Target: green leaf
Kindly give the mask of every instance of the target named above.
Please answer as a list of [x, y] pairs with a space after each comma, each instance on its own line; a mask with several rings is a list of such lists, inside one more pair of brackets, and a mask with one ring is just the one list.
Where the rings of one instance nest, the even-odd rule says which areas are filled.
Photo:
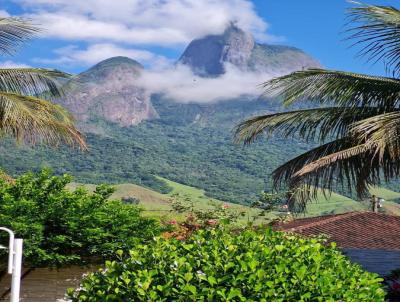
[[236, 297], [240, 297], [241, 295], [241, 290], [237, 288], [231, 288], [228, 295], [228, 300], [230, 300]]
[[217, 284], [217, 282], [216, 278], [212, 276], [208, 276], [207, 279], [210, 285], [212, 286], [216, 284]]

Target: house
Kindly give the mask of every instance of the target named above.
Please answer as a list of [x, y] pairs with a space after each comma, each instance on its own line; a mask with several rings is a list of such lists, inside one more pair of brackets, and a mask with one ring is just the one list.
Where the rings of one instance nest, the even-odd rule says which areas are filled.
[[392, 270], [400, 268], [400, 217], [386, 214], [369, 212], [349, 212], [349, 213], [317, 217], [300, 219], [276, 226], [277, 230], [292, 232], [307, 236], [312, 236], [324, 234], [328, 236], [329, 240], [337, 243], [338, 247], [354, 262], [360, 264], [365, 270], [377, 273], [383, 276], [389, 274]]

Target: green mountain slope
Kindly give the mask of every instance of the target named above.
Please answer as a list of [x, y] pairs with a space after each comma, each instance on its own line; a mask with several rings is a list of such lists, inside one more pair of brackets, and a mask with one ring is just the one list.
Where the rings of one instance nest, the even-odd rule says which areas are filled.
[[203, 105], [189, 104], [179, 104], [161, 99], [154, 99], [153, 104], [160, 116], [157, 120], [145, 121], [136, 126], [122, 128], [115, 124], [100, 120], [96, 121], [104, 131], [103, 135], [87, 133], [89, 152], [83, 153], [78, 150], [60, 148], [54, 149], [21, 147], [16, 149], [11, 142], [1, 142], [0, 148], [3, 155], [0, 159], [0, 166], [13, 176], [28, 170], [37, 170], [44, 166], [52, 167], [57, 173], [69, 173], [75, 176], [76, 181], [87, 183], [133, 183], [151, 188], [160, 192], [167, 192], [168, 188], [152, 175], [158, 175], [174, 181], [205, 190], [207, 196], [235, 203], [245, 203], [254, 200], [269, 182], [268, 178], [273, 169], [286, 160], [307, 149], [307, 145], [294, 140], [274, 139], [266, 143], [259, 143], [246, 148], [233, 144], [232, 129], [236, 123], [246, 116], [262, 112], [261, 108], [277, 108], [276, 104], [270, 101], [234, 101], [223, 103]]
[[[170, 193], [162, 194], [144, 187], [127, 183], [115, 185], [115, 192], [110, 198], [115, 199], [119, 199], [123, 197], [134, 197], [140, 200], [139, 204], [144, 210], [144, 215], [164, 219], [184, 219], [184, 215], [174, 212], [170, 202], [178, 195], [182, 197], [181, 201], [186, 197], [193, 201], [197, 209], [211, 209], [214, 204], [221, 204], [222, 201], [215, 199], [211, 199], [206, 196], [204, 190], [174, 182], [164, 178], [156, 177], [172, 189]], [[334, 193], [326, 199], [321, 192], [317, 201], [308, 205], [306, 212], [297, 216], [300, 218], [343, 213], [353, 211], [368, 210], [368, 203], [355, 201], [339, 194]], [[258, 217], [259, 210], [236, 204], [226, 203], [232, 208], [247, 214], [239, 220], [241, 224], [245, 224], [250, 219], [256, 217], [255, 223], [259, 224], [267, 222], [269, 218], [274, 217], [273, 213], [265, 217]], [[400, 196], [400, 194], [386, 189], [374, 188], [372, 192], [378, 193], [383, 197], [389, 198], [389, 196]], [[400, 208], [397, 204], [397, 212], [393, 212], [393, 204], [396, 204], [388, 198], [385, 207], [389, 213], [400, 215]], [[95, 190], [95, 185], [91, 184], [71, 183], [68, 188], [74, 189], [79, 186], [83, 186], [90, 191]]]
[[307, 207], [305, 215], [308, 216], [317, 216], [333, 214], [338, 214], [347, 212], [356, 211], [368, 210], [367, 204], [359, 202], [342, 195], [336, 193], [332, 193], [331, 195], [326, 197], [320, 192], [318, 199], [314, 202], [310, 203]]

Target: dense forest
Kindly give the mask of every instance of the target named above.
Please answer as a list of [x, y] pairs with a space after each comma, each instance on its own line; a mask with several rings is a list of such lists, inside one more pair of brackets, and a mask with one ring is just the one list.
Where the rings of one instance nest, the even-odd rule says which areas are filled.
[[250, 148], [238, 145], [233, 142], [232, 129], [242, 119], [256, 113], [265, 112], [265, 107], [274, 112], [279, 110], [278, 104], [270, 100], [259, 100], [253, 101], [241, 100], [211, 104], [179, 104], [155, 96], [152, 101], [161, 118], [155, 120], [143, 122], [137, 126], [123, 128], [101, 120], [90, 121], [91, 125], [95, 125], [97, 134], [87, 133], [89, 152], [59, 148], [49, 149], [43, 147], [32, 149], [23, 145], [16, 148], [12, 142], [2, 142], [1, 146], [3, 155], [0, 159], [0, 164], [10, 175], [18, 175], [28, 170], [36, 171], [44, 167], [51, 167], [58, 175], [67, 172], [75, 176], [75, 181], [89, 183], [122, 183], [129, 182], [149, 187], [161, 192], [168, 192], [169, 188], [155, 176], [161, 176], [185, 184], [204, 189], [208, 196], [237, 203], [246, 203], [255, 199], [262, 190], [268, 189], [270, 181], [269, 176], [274, 168], [291, 157], [306, 150], [307, 145], [301, 142], [275, 138], [267, 142], [261, 141]]

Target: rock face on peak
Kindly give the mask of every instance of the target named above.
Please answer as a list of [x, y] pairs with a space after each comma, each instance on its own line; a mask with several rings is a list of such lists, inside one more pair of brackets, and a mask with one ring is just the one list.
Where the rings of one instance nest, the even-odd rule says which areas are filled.
[[203, 76], [217, 76], [225, 73], [225, 65], [229, 63], [244, 71], [253, 71], [278, 75], [284, 74], [299, 70], [310, 68], [321, 68], [320, 63], [299, 49], [292, 47], [277, 45], [257, 44], [252, 35], [245, 32], [232, 23], [221, 35], [210, 35], [203, 38], [192, 41], [186, 49], [178, 62], [188, 66], [197, 74]]
[[[121, 126], [125, 126], [136, 125], [142, 121], [159, 117], [151, 103], [149, 93], [135, 83], [143, 70], [143, 66], [131, 59], [124, 57], [115, 57], [103, 61], [97, 64], [88, 70], [78, 75], [67, 84], [68, 95], [57, 102], [64, 106], [74, 115], [82, 126], [98, 119], [102, 119], [117, 123]], [[82, 128], [87, 130], [87, 126]]]
[[246, 68], [248, 60], [250, 59], [255, 43], [253, 37], [235, 26], [231, 24], [222, 35], [210, 35], [203, 38], [192, 41], [186, 49], [179, 61], [181, 63], [190, 66], [196, 74], [206, 76], [217, 76], [224, 73], [224, 63], [230, 63], [241, 68]]

